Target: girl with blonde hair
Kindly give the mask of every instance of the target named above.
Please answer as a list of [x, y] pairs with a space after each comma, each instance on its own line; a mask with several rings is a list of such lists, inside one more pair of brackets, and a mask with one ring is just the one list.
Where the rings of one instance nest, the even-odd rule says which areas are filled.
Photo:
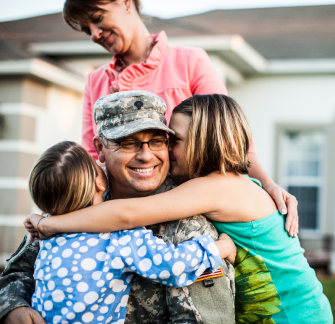
[[196, 95], [184, 101], [174, 109], [170, 125], [176, 134], [171, 138], [170, 153], [170, 171], [173, 178], [187, 180], [179, 186], [167, 192], [149, 197], [109, 201], [103, 204], [65, 215], [43, 220], [37, 215], [31, 215], [27, 222], [32, 224], [47, 236], [62, 232], [118, 230], [175, 220], [197, 214], [204, 214], [211, 220], [220, 233], [227, 233], [234, 241], [238, 249], [235, 265], [236, 281], [236, 322], [244, 323], [332, 323], [332, 315], [329, 303], [322, 291], [322, 287], [315, 274], [308, 264], [297, 237], [290, 237], [284, 229], [284, 216], [280, 214], [273, 200], [262, 188], [258, 181], [247, 176], [249, 164], [248, 152], [251, 141], [250, 129], [242, 110], [232, 98], [222, 95]]

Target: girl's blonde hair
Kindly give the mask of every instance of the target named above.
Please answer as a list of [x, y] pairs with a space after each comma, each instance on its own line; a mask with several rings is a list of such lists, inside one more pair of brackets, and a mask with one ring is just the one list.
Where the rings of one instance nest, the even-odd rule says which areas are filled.
[[242, 110], [232, 98], [224, 95], [215, 94], [213, 95], [196, 95], [183, 101], [173, 110], [173, 114], [180, 113], [187, 115], [191, 118], [191, 123], [187, 139], [185, 157], [187, 174], [189, 178], [193, 178], [205, 176], [214, 171], [219, 171], [223, 174], [230, 172], [248, 174], [248, 168], [250, 164], [248, 157], [248, 151], [252, 140], [250, 131], [247, 120]]
[[65, 141], [57, 144], [48, 149], [39, 157], [32, 170], [29, 179], [29, 191], [32, 198], [36, 205], [45, 213], [49, 213], [53, 215], [57, 215], [66, 213], [80, 209], [91, 205], [95, 189], [95, 181], [97, 174], [96, 164], [94, 160], [84, 148], [75, 142]]

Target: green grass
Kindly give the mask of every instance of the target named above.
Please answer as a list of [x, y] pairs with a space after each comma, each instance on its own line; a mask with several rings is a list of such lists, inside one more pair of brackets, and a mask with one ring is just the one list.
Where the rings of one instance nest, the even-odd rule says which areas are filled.
[[333, 314], [335, 315], [335, 278], [325, 278], [320, 280], [323, 286], [323, 290], [325, 295], [326, 295], [330, 302]]

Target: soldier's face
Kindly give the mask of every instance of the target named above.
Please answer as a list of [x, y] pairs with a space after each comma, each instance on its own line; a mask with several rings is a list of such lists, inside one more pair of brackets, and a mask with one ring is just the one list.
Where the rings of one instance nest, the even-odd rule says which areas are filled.
[[[94, 143], [100, 162], [105, 163], [107, 171], [109, 182], [111, 192], [114, 198], [128, 198], [146, 196], [157, 190], [164, 181], [167, 175], [169, 168], [168, 148], [166, 147], [159, 151], [153, 151], [149, 149], [148, 144], [143, 144], [140, 151], [131, 153], [123, 151], [118, 143], [108, 142], [108, 148], [104, 147], [99, 137], [94, 137]], [[166, 137], [166, 132], [158, 130], [146, 130], [121, 139], [122, 141], [129, 140], [138, 140], [142, 142], [147, 142], [153, 139]]]

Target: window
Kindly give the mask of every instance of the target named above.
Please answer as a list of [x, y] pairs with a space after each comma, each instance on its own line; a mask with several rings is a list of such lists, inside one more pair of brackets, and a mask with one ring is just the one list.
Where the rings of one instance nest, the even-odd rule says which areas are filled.
[[304, 230], [318, 230], [320, 227], [320, 217], [322, 210], [321, 198], [323, 183], [323, 177], [325, 153], [325, 136], [324, 132], [315, 130], [307, 130], [303, 131], [285, 131], [281, 139], [281, 165], [280, 182], [283, 187], [297, 198], [299, 203], [298, 208], [300, 228]]

